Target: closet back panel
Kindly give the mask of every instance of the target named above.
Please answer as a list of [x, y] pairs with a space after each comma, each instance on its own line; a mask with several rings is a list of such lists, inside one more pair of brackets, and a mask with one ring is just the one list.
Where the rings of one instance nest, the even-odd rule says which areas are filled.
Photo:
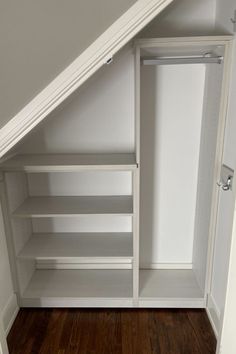
[[89, 80], [71, 97], [61, 106], [54, 112], [37, 128], [16, 147], [17, 153], [91, 153], [105, 153], [134, 152], [135, 147], [134, 144], [134, 59], [133, 50], [128, 46], [121, 51], [114, 59], [112, 64], [106, 65], [100, 70]]
[[112, 195], [132, 195], [132, 177], [131, 172], [82, 172], [80, 173], [50, 173], [32, 174], [28, 174], [29, 195], [34, 196], [79, 196]]
[[158, 263], [192, 264], [192, 260], [197, 188], [201, 130], [205, 81], [205, 64], [193, 65], [147, 66], [141, 66], [141, 196], [141, 233], [140, 266], [145, 267]]
[[[92, 196], [99, 195], [103, 196], [108, 195], [132, 195], [132, 176], [131, 172], [86, 172], [79, 173], [52, 173], [28, 174], [29, 196]], [[32, 223], [34, 232], [132, 232], [132, 218], [129, 216], [115, 216], [92, 215], [88, 216], [83, 216], [68, 218], [64, 217], [56, 218], [45, 218], [41, 219], [33, 218]]]

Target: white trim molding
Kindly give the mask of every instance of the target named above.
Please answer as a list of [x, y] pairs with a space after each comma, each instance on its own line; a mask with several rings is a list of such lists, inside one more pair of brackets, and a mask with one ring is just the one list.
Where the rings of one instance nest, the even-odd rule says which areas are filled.
[[2, 315], [3, 325], [6, 335], [7, 336], [17, 315], [19, 310], [19, 308], [17, 302], [16, 294], [13, 293], [8, 300], [8, 301], [2, 311]]
[[156, 16], [174, 0], [139, 0], [115, 22], [71, 64], [46, 87], [0, 130], [0, 158], [8, 151], [30, 131], [90, 77], [128, 42]]
[[9, 354], [8, 348], [7, 346], [6, 335], [4, 330], [1, 315], [0, 317], [0, 354]]
[[206, 309], [209, 320], [211, 324], [216, 337], [218, 338], [220, 327], [220, 312], [216, 304], [214, 299], [210, 293], [208, 296], [207, 302], [207, 306]]

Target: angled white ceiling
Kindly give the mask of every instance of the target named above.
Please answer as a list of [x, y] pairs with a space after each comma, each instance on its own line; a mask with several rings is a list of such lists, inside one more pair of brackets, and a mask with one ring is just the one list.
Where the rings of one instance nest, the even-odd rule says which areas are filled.
[[[8, 0], [5, 5], [1, 5], [0, 18], [1, 71], [0, 90], [1, 94], [0, 113], [0, 157], [2, 156], [95, 72], [101, 67], [110, 56], [114, 54], [132, 38], [159, 13], [174, 0], [101, 0], [97, 2], [91, 0], [81, 1], [75, 0], [65, 1], [53, 0], [49, 2], [45, 0], [38, 1], [22, 0], [19, 8], [13, 0]], [[10, 17], [12, 21], [8, 22]], [[70, 63], [75, 58], [74, 62]]]

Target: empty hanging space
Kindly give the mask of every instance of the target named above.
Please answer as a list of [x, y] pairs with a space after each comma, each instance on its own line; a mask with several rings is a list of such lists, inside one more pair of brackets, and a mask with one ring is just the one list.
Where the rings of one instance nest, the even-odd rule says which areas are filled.
[[140, 306], [195, 307], [204, 307], [206, 303], [207, 264], [209, 257], [209, 239], [210, 219], [214, 181], [216, 144], [219, 122], [222, 77], [224, 68], [224, 46], [198, 42], [197, 38], [191, 42], [166, 41], [146, 39], [138, 41], [137, 55], [141, 58], [137, 62], [137, 68], [140, 64], [140, 221], [139, 290]]

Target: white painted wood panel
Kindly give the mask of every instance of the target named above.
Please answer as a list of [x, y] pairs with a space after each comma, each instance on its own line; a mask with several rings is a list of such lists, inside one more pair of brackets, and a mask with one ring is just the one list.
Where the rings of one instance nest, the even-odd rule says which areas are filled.
[[[9, 298], [13, 297], [14, 292], [14, 288], [8, 252], [6, 239], [6, 235], [3, 217], [1, 200], [0, 198], [0, 285], [0, 327], [2, 324], [2, 318], [5, 331], [10, 324], [9, 322], [12, 317], [6, 315], [6, 308], [8, 311], [8, 306], [7, 308]], [[3, 330], [1, 326], [0, 329], [0, 344], [3, 337]], [[1, 198], [1, 194], [0, 197]]]
[[84, 171], [79, 173], [78, 172], [66, 173], [61, 172], [59, 173], [38, 173], [28, 174], [28, 187], [30, 196], [105, 196], [132, 195], [132, 177], [131, 172], [109, 171]]
[[58, 233], [62, 232], [66, 233], [71, 232], [90, 232], [94, 233], [99, 232], [132, 232], [132, 217], [128, 216], [118, 215], [81, 215], [83, 216], [69, 217], [71, 218], [60, 216], [62, 217], [48, 218], [34, 218], [30, 221], [32, 221], [33, 231], [36, 233]]
[[193, 270], [144, 270], [140, 269], [140, 298], [146, 298], [153, 299], [157, 298], [168, 299], [172, 298], [174, 299], [178, 298], [185, 299], [200, 299], [205, 298], [198, 284], [195, 276]]
[[96, 214], [96, 215], [107, 214], [132, 215], [133, 212], [132, 197], [128, 196], [104, 197], [92, 197], [31, 197], [25, 200], [25, 202], [12, 214], [16, 217], [36, 217], [69, 216]]
[[205, 65], [172, 65], [170, 66], [157, 66], [141, 67], [141, 208], [141, 224], [140, 265], [150, 263], [192, 263], [192, 258], [197, 187], [198, 167], [205, 78]]
[[132, 233], [87, 233], [83, 234], [79, 233], [59, 233], [57, 234], [33, 234], [32, 236], [21, 252], [19, 253], [18, 257], [24, 259], [34, 259], [39, 260], [52, 259], [64, 259], [81, 262], [92, 263], [112, 262], [123, 263], [131, 262], [133, 254], [132, 245]]
[[16, 257], [19, 251], [23, 248], [25, 244], [28, 240], [32, 233], [32, 228], [31, 221], [26, 219], [19, 219], [11, 218], [11, 214], [13, 210], [23, 203], [28, 196], [27, 180], [25, 174], [21, 172], [14, 172], [12, 173], [5, 173], [6, 192], [7, 200], [5, 205], [6, 209], [9, 226], [8, 234], [7, 236], [9, 239], [9, 246], [12, 253], [12, 257], [11, 261], [14, 268], [14, 272], [16, 273], [15, 286], [15, 291], [19, 294], [23, 292], [31, 277], [35, 268], [34, 261], [29, 260], [26, 262], [17, 262]]
[[135, 154], [28, 154], [26, 155], [17, 155], [3, 162], [0, 166], [0, 170], [9, 171], [23, 171], [32, 173], [35, 172], [68, 172], [90, 170], [118, 170], [116, 171], [125, 170], [132, 170], [136, 168]]
[[25, 154], [50, 154], [48, 153], [57, 154], [108, 154], [117, 153], [119, 154], [134, 153], [134, 65], [133, 50], [130, 44], [114, 58], [113, 63], [108, 66], [106, 65], [76, 92], [58, 109], [51, 113], [47, 120], [24, 139], [20, 145], [16, 147], [16, 151]]
[[48, 297], [61, 298], [69, 297], [74, 298], [127, 298], [132, 297], [132, 271], [128, 270], [37, 270], [34, 274], [23, 296], [23, 299], [38, 299], [39, 305], [41, 300]]

